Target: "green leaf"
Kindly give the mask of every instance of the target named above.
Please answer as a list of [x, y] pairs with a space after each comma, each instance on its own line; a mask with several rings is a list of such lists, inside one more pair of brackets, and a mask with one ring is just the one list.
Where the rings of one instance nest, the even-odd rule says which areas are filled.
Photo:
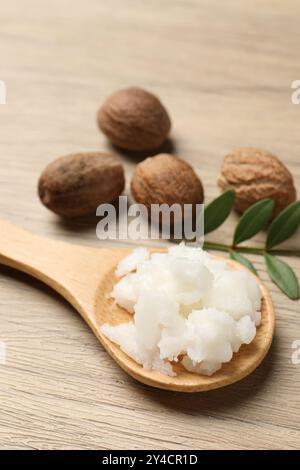
[[299, 284], [296, 276], [294, 272], [290, 266], [286, 263], [281, 260], [270, 255], [266, 255], [265, 257], [267, 269], [270, 277], [272, 280], [290, 299], [295, 300], [299, 299]]
[[246, 240], [250, 239], [265, 227], [269, 220], [272, 214], [274, 207], [274, 201], [271, 199], [264, 199], [249, 207], [244, 213], [240, 219], [235, 231], [234, 236], [234, 244], [235, 246]]
[[243, 265], [256, 275], [258, 275], [258, 274], [255, 267], [254, 266], [250, 261], [239, 253], [237, 252], [231, 251], [230, 254], [230, 258], [233, 260], [238, 262]]
[[285, 209], [274, 219], [269, 228], [268, 232], [266, 245], [268, 250], [288, 239], [296, 232], [300, 224], [300, 201], [296, 201], [290, 205]]
[[213, 231], [219, 227], [226, 220], [230, 213], [233, 207], [235, 200], [235, 192], [232, 190], [228, 190], [212, 201], [209, 205], [205, 207], [204, 214], [204, 233], [206, 234]]

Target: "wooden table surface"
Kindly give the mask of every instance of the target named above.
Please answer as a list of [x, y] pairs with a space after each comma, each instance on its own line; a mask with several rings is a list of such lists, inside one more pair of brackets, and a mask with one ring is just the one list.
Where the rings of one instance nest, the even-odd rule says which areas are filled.
[[[166, 105], [173, 119], [172, 139], [175, 153], [195, 165], [204, 183], [207, 202], [218, 194], [216, 179], [223, 156], [236, 146], [258, 146], [276, 153], [291, 169], [300, 193], [300, 106], [291, 104], [291, 82], [300, 78], [299, 57], [300, 35], [299, 23], [300, 7], [298, 1], [262, 0], [244, 1], [188, 0], [116, 0], [104, 1], [54, 0], [50, 2], [11, 0], [0, 6], [0, 77], [7, 85], [7, 104], [0, 107], [0, 216], [35, 232], [52, 238], [96, 246], [105, 245], [95, 238], [95, 219], [69, 223], [62, 222], [41, 205], [36, 194], [37, 179], [44, 166], [55, 157], [75, 151], [108, 149], [105, 139], [98, 131], [95, 122], [96, 110], [106, 96], [120, 87], [138, 85], [157, 93]], [[35, 280], [7, 268], [0, 267], [0, 340], [6, 344], [6, 365], [0, 365], [0, 449], [249, 449], [298, 448], [300, 443], [300, 365], [291, 364], [292, 342], [300, 337], [299, 303], [287, 300], [268, 280], [261, 259], [253, 257], [263, 278], [271, 289], [276, 306], [277, 318], [276, 336], [270, 352], [263, 364], [249, 377], [241, 382], [218, 391], [192, 395], [159, 391], [142, 385], [125, 375], [104, 351], [82, 320], [65, 301]], [[229, 241], [237, 218], [233, 215], [223, 228], [209, 238]], [[122, 155], [129, 178], [137, 159]], [[290, 247], [299, 247], [300, 234], [286, 244]], [[292, 258], [291, 263], [300, 278], [300, 261]]]

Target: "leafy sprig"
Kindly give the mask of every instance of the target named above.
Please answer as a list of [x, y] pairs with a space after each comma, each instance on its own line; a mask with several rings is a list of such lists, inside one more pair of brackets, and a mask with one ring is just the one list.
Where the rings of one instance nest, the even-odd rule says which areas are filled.
[[[274, 208], [274, 201], [270, 199], [264, 199], [254, 204], [247, 209], [240, 219], [234, 232], [232, 245], [227, 245], [220, 243], [205, 241], [204, 246], [207, 249], [229, 252], [230, 258], [242, 264], [255, 274], [257, 274], [256, 268], [250, 260], [243, 255], [246, 254], [254, 254], [264, 256], [267, 271], [271, 279], [290, 299], [295, 300], [299, 299], [300, 294], [299, 283], [295, 274], [291, 267], [276, 256], [291, 256], [300, 257], [300, 250], [287, 250], [274, 248], [280, 244], [293, 236], [298, 229], [300, 224], [300, 201], [296, 201], [290, 205], [275, 217], [268, 227]], [[230, 190], [225, 192], [205, 207], [204, 216], [204, 231], [205, 235], [221, 226], [225, 221], [231, 212], [233, 208], [235, 200], [235, 193]], [[265, 245], [261, 248], [240, 246], [243, 242], [252, 238], [268, 226]]]

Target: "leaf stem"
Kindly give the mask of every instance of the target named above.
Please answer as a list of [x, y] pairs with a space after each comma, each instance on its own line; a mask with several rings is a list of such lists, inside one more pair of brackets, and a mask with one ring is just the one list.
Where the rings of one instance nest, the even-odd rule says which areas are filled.
[[208, 250], [212, 250], [225, 252], [229, 252], [233, 249], [238, 252], [248, 254], [252, 254], [264, 256], [267, 253], [275, 255], [284, 256], [289, 256], [300, 257], [300, 250], [291, 250], [277, 249], [267, 250], [260, 248], [255, 248], [244, 246], [237, 246], [233, 248], [232, 246], [215, 242], [205, 241], [203, 248]]

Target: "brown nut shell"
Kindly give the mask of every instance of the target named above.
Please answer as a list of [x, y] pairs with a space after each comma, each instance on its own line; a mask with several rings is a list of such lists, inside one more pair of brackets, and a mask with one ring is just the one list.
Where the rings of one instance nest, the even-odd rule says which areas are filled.
[[133, 151], [148, 151], [159, 147], [166, 139], [169, 133], [171, 126], [171, 122], [168, 114], [165, 108], [157, 97], [151, 93], [139, 88], [127, 88], [116, 92], [109, 97], [100, 108], [97, 118], [99, 127], [102, 131], [114, 145], [126, 150]]
[[202, 204], [204, 199], [204, 193], [202, 183], [191, 166], [186, 162], [176, 157], [169, 154], [160, 154], [153, 157], [149, 157], [139, 164], [137, 166], [131, 180], [131, 190], [135, 201], [146, 206], [149, 214], [151, 209], [151, 204], [166, 204], [170, 206], [175, 203], [182, 205], [185, 204]]
[[85, 215], [94, 212], [99, 204], [111, 202], [115, 200], [122, 192], [125, 185], [124, 172], [123, 167], [118, 158], [109, 154], [98, 152], [72, 154], [58, 158], [47, 166], [41, 175], [38, 184], [38, 193], [42, 203], [50, 210], [61, 216], [68, 217], [76, 217]]
[[236, 193], [235, 209], [242, 214], [248, 207], [262, 199], [269, 198], [273, 199], [275, 203], [274, 216], [280, 212], [296, 199], [296, 190], [293, 181], [292, 175], [282, 162], [274, 155], [267, 151], [255, 148], [246, 147], [237, 149], [232, 152], [225, 157], [218, 180], [218, 184], [222, 190], [233, 189]]

